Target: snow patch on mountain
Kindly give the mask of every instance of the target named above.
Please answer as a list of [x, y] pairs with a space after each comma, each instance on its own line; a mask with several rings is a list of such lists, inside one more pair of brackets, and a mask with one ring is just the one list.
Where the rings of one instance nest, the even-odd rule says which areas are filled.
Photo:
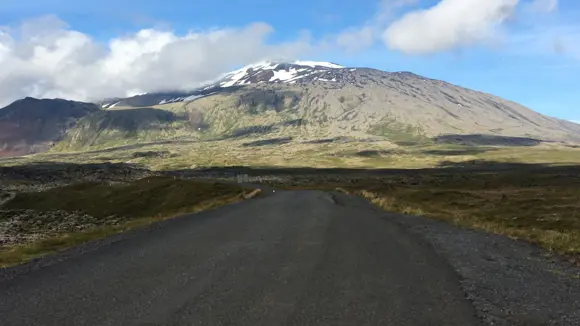
[[116, 106], [122, 102], [123, 101], [121, 101], [115, 100], [117, 101], [105, 103], [101, 105], [101, 107], [106, 109], [107, 108], [112, 108]]
[[298, 65], [314, 67], [324, 67], [336, 69], [345, 68], [344, 66], [343, 66], [328, 62], [305, 61], [304, 61], [295, 61], [294, 64]]
[[205, 87], [204, 89], [208, 89], [215, 86], [224, 87], [230, 87], [265, 82], [295, 82], [302, 78], [330, 71], [344, 68], [343, 66], [328, 62], [306, 61], [296, 61], [292, 63], [262, 62], [246, 66], [242, 68], [229, 73], [225, 74], [215, 83]]
[[[285, 83], [294, 84], [298, 82], [305, 83], [317, 81], [324, 82], [335, 82], [345, 73], [350, 71], [340, 65], [328, 62], [309, 61], [281, 62], [276, 62], [264, 61], [249, 65], [222, 75], [217, 79], [189, 92], [182, 92], [154, 93], [150, 94], [144, 93], [139, 94], [126, 99], [112, 99], [101, 104], [105, 109], [117, 106], [122, 106], [126, 105], [133, 106], [137, 103], [151, 105], [160, 105], [170, 103], [188, 101], [193, 101], [202, 97], [209, 96], [222, 89], [237, 86], [265, 83]], [[135, 98], [141, 98], [137, 101], [128, 101]]]

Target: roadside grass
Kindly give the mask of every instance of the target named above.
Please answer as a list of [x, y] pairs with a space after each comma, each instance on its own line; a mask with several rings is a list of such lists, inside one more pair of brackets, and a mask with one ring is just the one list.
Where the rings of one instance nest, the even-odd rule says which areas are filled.
[[4, 267], [17, 264], [93, 240], [148, 225], [152, 223], [188, 213], [193, 213], [250, 198], [259, 194], [257, 191], [246, 190], [232, 184], [175, 179], [168, 177], [150, 177], [123, 185], [104, 185], [96, 183], [85, 183], [56, 188], [36, 193], [21, 193], [2, 207], [4, 209], [31, 209], [39, 211], [62, 210], [70, 212], [81, 211], [94, 217], [105, 220], [113, 216], [121, 221], [114, 225], [104, 225], [88, 230], [63, 234], [52, 234], [47, 238], [31, 243], [10, 247], [0, 247], [0, 266]]
[[338, 190], [351, 194], [363, 196], [376, 205], [388, 211], [411, 215], [423, 216], [452, 223], [463, 227], [482, 230], [530, 242], [579, 262], [580, 252], [580, 167], [543, 167], [531, 170], [523, 168], [504, 171], [451, 171], [447, 172], [443, 169], [411, 173], [358, 177], [347, 182], [341, 181], [325, 182], [318, 179], [316, 184], [305, 179], [292, 184], [286, 184], [285, 188], [304, 189]]
[[424, 216], [447, 221], [461, 226], [509, 236], [514, 239], [525, 240], [539, 245], [551, 251], [573, 255], [580, 254], [580, 208], [578, 202], [580, 198], [580, 192], [575, 189], [538, 188], [504, 190], [500, 189], [483, 191], [459, 189], [441, 190], [435, 189], [394, 189], [387, 191], [382, 189], [364, 190], [357, 192], [373, 203], [386, 210], [412, 215]]

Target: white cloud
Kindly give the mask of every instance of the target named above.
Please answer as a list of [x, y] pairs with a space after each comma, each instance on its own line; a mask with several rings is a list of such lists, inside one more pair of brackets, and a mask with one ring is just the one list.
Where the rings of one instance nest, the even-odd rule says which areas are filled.
[[383, 39], [387, 46], [391, 49], [413, 54], [423, 54], [447, 50], [457, 47], [475, 44], [492, 39], [503, 22], [511, 16], [518, 4], [518, 0], [443, 0], [431, 8], [412, 11], [390, 25], [383, 34]]
[[375, 16], [371, 19], [378, 25], [379, 25], [391, 22], [393, 18], [395, 18], [401, 9], [418, 5], [420, 2], [420, 0], [380, 0], [379, 5], [379, 9]]
[[364, 26], [359, 28], [354, 27], [346, 29], [336, 37], [336, 44], [342, 48], [346, 49], [348, 51], [359, 51], [369, 47], [375, 42], [375, 32], [372, 26]]
[[558, 0], [534, 0], [530, 5], [533, 10], [540, 12], [552, 12], [557, 10], [558, 8]]
[[[104, 42], [96, 41], [89, 35], [70, 29], [66, 23], [53, 16], [30, 20], [14, 28], [0, 26], [0, 107], [23, 96], [46, 97], [60, 97], [78, 100], [97, 100], [101, 98], [162, 90], [191, 89], [234, 67], [269, 59], [294, 59], [307, 56], [315, 51], [332, 50], [360, 51], [373, 45], [381, 38], [389, 48], [406, 53], [421, 54], [448, 50], [458, 47], [496, 40], [503, 27], [518, 6], [525, 10], [522, 21], [535, 22], [540, 12], [556, 11], [558, 2], [554, 0], [442, 0], [428, 9], [414, 9], [420, 2], [416, 0], [381, 0], [374, 15], [359, 25], [322, 38], [324, 42], [313, 42], [307, 33], [291, 41], [271, 44], [267, 39], [274, 29], [267, 24], [256, 23], [240, 28], [227, 28], [197, 31], [179, 34], [164, 28], [146, 29]], [[579, 35], [577, 25], [546, 29], [539, 23], [517, 35], [508, 29], [511, 47], [524, 52], [534, 48], [543, 48], [571, 57], [580, 58]], [[403, 9], [412, 11], [397, 17]]]
[[[346, 29], [335, 37], [335, 43], [340, 47], [349, 51], [360, 51], [373, 45], [378, 40], [382, 39], [390, 49], [410, 54], [422, 54], [448, 50], [459, 47], [482, 43], [494, 46], [503, 42], [502, 36], [511, 36], [511, 30], [503, 28], [506, 23], [519, 20], [525, 24], [537, 25], [536, 21], [542, 14], [558, 11], [558, 0], [440, 0], [428, 8], [419, 8], [420, 0], [381, 0], [375, 14], [362, 24]], [[400, 15], [406, 9], [406, 14]]]
[[99, 43], [86, 34], [69, 29], [67, 25], [55, 17], [45, 17], [28, 21], [15, 29], [0, 28], [0, 102], [2, 106], [16, 99], [28, 96], [53, 98], [58, 97], [79, 100], [94, 100], [111, 96], [124, 96], [134, 93], [163, 90], [189, 89], [197, 86], [236, 66], [274, 58], [294, 59], [309, 53], [314, 48], [307, 34], [291, 42], [270, 44], [267, 38], [274, 31], [268, 24], [257, 23], [241, 28], [231, 28], [192, 32], [182, 35], [166, 30], [144, 29], [134, 34], [112, 39], [106, 44]]
[[334, 43], [344, 50], [351, 52], [361, 51], [373, 45], [379, 39], [381, 32], [396, 15], [400, 9], [417, 4], [419, 0], [380, 0], [375, 14], [360, 26], [353, 26], [342, 31], [337, 35], [335, 37]]

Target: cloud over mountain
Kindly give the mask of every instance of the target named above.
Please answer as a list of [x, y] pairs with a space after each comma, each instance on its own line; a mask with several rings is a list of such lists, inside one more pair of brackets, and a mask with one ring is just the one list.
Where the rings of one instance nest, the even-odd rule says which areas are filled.
[[[556, 11], [558, 0], [442, 0], [428, 7], [419, 8], [422, 3], [417, 0], [381, 0], [366, 21], [312, 39], [307, 32], [296, 38], [272, 41], [273, 26], [258, 22], [239, 27], [217, 28], [178, 33], [169, 29], [148, 28], [102, 41], [70, 27], [56, 16], [47, 16], [26, 21], [18, 26], [0, 27], [0, 107], [25, 96], [48, 98], [57, 97], [83, 101], [96, 100], [108, 97], [123, 97], [145, 92], [191, 89], [237, 67], [265, 60], [285, 60], [306, 59], [325, 50], [331, 50], [335, 53], [363, 51], [376, 45], [381, 39], [390, 50], [410, 54], [422, 54], [445, 51], [492, 40], [503, 30], [511, 17], [523, 7], [538, 15]], [[574, 47], [577, 31], [550, 36], [550, 51], [575, 57], [578, 50]], [[533, 13], [524, 19], [533, 21]], [[528, 50], [518, 44], [517, 49]]]
[[85, 34], [71, 29], [57, 17], [48, 16], [24, 22], [16, 28], [0, 28], [0, 105], [25, 96], [42, 97], [58, 97], [79, 100], [96, 99], [109, 96], [126, 96], [135, 93], [168, 89], [187, 89], [198, 85], [237, 65], [242, 65], [273, 57], [283, 59], [294, 58], [309, 51], [312, 47], [307, 36], [287, 42], [270, 44], [267, 37], [274, 31], [272, 27], [263, 23], [255, 23], [239, 28], [228, 28], [189, 32], [181, 36], [169, 30], [144, 29], [135, 33], [112, 39], [105, 45]]

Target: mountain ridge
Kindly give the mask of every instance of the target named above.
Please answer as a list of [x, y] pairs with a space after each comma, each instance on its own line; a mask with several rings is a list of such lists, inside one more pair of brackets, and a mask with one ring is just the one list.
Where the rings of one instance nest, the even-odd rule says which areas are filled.
[[58, 99], [38, 99], [27, 97], [16, 101], [0, 110], [0, 157], [25, 155], [45, 151], [61, 140], [68, 131], [73, 128], [78, 120], [87, 115], [101, 110], [96, 104]]
[[580, 125], [540, 114], [519, 104], [496, 96], [407, 72], [388, 72], [370, 68], [346, 67], [326, 62], [301, 61], [292, 63], [276, 62], [260, 62], [222, 75], [214, 81], [189, 92], [183, 91], [148, 93], [126, 98], [116, 98], [101, 103], [99, 111], [82, 116], [65, 133], [55, 149], [63, 151], [122, 145], [138, 142], [184, 138], [195, 140], [237, 138], [241, 137], [315, 139], [338, 137], [378, 138], [397, 143], [420, 142], [446, 135], [483, 135], [537, 139], [549, 141], [580, 142]]

